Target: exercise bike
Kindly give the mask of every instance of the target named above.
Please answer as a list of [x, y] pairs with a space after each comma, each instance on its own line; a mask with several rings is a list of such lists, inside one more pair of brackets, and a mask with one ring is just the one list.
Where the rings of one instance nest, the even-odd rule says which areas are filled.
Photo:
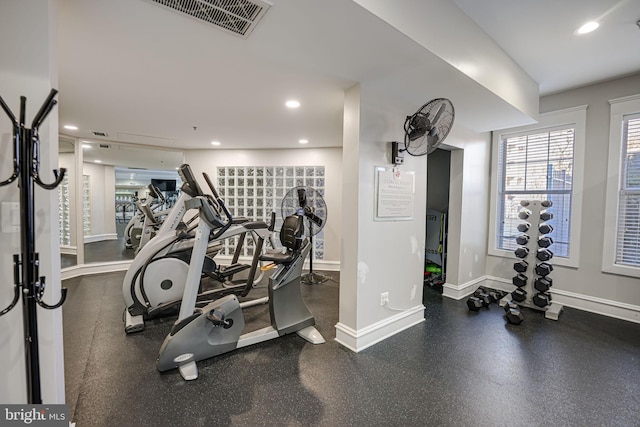
[[[210, 199], [210, 195], [205, 196], [194, 177], [190, 167], [185, 164], [180, 167], [178, 171], [183, 182], [180, 198], [165, 220], [154, 238], [141, 248], [132, 262], [123, 280], [123, 296], [126, 304], [125, 317], [125, 330], [127, 334], [143, 331], [146, 319], [175, 314], [180, 306], [190, 268], [189, 264], [192, 258], [195, 239], [195, 224], [188, 228], [183, 221], [190, 201], [199, 198]], [[259, 268], [259, 257], [265, 240], [271, 240], [274, 220], [270, 226], [261, 221], [251, 222], [243, 218], [233, 218], [229, 215], [228, 226], [223, 229], [216, 227], [210, 228], [210, 232], [205, 236], [206, 244], [201, 269], [195, 272], [198, 276], [209, 277], [215, 286], [200, 292], [198, 298], [201, 305], [225, 295], [232, 294], [247, 296], [254, 284], [261, 280], [262, 274]], [[219, 266], [213, 258], [223, 246], [224, 240], [231, 237], [239, 237], [238, 242], [231, 265]], [[237, 263], [241, 245], [247, 235], [252, 237], [255, 243], [254, 256], [251, 264]], [[248, 269], [248, 277], [242, 281], [235, 280], [234, 276]], [[213, 192], [213, 186], [207, 175], [203, 174]]]
[[196, 307], [199, 278], [198, 272], [202, 269], [206, 247], [206, 237], [212, 229], [230, 227], [230, 222], [225, 223], [218, 212], [227, 210], [216, 194], [216, 203], [212, 204], [203, 197], [189, 202], [190, 207], [199, 209], [200, 218], [188, 276], [179, 316], [162, 345], [156, 364], [157, 369], [162, 372], [177, 368], [185, 380], [194, 380], [199, 376], [196, 362], [243, 347], [262, 342], [295, 332], [304, 339], [314, 344], [325, 343], [324, 339], [314, 326], [316, 321], [302, 299], [300, 287], [303, 263], [310, 250], [310, 242], [304, 238], [304, 225], [302, 216], [293, 215], [286, 218], [280, 232], [280, 240], [286, 251], [272, 251], [260, 256], [260, 260], [270, 262], [277, 266], [269, 280], [268, 289], [271, 326], [251, 332], [242, 334], [245, 325], [241, 304], [235, 295], [225, 296], [201, 308]]

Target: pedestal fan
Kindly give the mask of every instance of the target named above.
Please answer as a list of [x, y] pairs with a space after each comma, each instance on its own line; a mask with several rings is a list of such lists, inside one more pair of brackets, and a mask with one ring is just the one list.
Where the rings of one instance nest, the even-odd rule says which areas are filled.
[[321, 194], [316, 190], [311, 187], [306, 186], [298, 186], [289, 190], [285, 195], [282, 201], [281, 210], [283, 219], [291, 215], [301, 215], [306, 219], [307, 224], [306, 231], [311, 244], [311, 250], [309, 259], [310, 267], [309, 273], [302, 276], [302, 283], [307, 284], [319, 284], [324, 282], [329, 279], [321, 274], [313, 272], [313, 260], [315, 252], [313, 237], [319, 233], [325, 226], [327, 218], [327, 209], [326, 204]]

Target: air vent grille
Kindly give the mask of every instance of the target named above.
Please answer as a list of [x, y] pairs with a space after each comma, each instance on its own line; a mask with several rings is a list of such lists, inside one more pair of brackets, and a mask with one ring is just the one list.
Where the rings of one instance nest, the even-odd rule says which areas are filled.
[[207, 22], [237, 35], [247, 38], [250, 33], [271, 5], [267, 3], [259, 0], [150, 0], [156, 3], [183, 13], [200, 20]]

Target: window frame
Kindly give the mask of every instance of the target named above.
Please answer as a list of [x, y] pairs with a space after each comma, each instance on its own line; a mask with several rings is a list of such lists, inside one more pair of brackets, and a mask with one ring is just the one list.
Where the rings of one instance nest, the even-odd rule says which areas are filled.
[[621, 186], [623, 177], [625, 156], [622, 150], [626, 145], [623, 141], [623, 117], [640, 113], [640, 94], [609, 100], [610, 108], [610, 122], [608, 164], [607, 169], [606, 195], [602, 268], [602, 272], [634, 277], [640, 277], [640, 266], [621, 265], [616, 263], [618, 219]]
[[489, 223], [488, 254], [494, 256], [509, 258], [514, 258], [513, 252], [498, 248], [497, 230], [499, 230], [498, 215], [501, 211], [500, 207], [501, 199], [500, 195], [501, 185], [499, 181], [500, 171], [499, 161], [501, 140], [506, 136], [511, 136], [515, 134], [529, 134], [565, 126], [574, 126], [573, 169], [571, 217], [569, 248], [569, 257], [554, 257], [553, 262], [556, 265], [578, 268], [580, 256], [580, 241], [585, 149], [586, 135], [586, 116], [587, 104], [576, 107], [540, 114], [538, 122], [534, 124], [492, 132], [491, 188], [490, 218]]

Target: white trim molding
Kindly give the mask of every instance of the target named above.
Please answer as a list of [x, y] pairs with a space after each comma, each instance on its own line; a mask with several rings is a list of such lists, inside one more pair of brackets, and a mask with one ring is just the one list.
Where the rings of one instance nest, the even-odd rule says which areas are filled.
[[95, 235], [88, 236], [84, 236], [84, 243], [91, 243], [103, 241], [108, 240], [117, 240], [118, 238], [117, 234], [115, 233], [111, 233], [107, 234]]
[[575, 137], [573, 159], [573, 170], [571, 218], [569, 250], [569, 258], [556, 256], [553, 264], [569, 267], [578, 268], [579, 264], [580, 237], [584, 174], [584, 166], [586, 139], [586, 116], [588, 105], [581, 105], [560, 110], [540, 114], [538, 124], [528, 125], [510, 129], [505, 129], [492, 132], [491, 191], [489, 223], [488, 254], [499, 257], [512, 258], [513, 252], [497, 248], [496, 238], [497, 234], [497, 217], [499, 210], [499, 172], [498, 163], [500, 143], [502, 136], [516, 133], [525, 132], [571, 124], [575, 124]]
[[557, 289], [557, 290], [552, 289], [551, 292], [553, 297], [553, 301], [565, 306], [610, 317], [628, 321], [636, 323], [640, 323], [640, 306], [633, 305], [616, 301], [565, 291]]
[[610, 100], [610, 124], [609, 145], [605, 211], [602, 269], [603, 272], [633, 277], [640, 277], [640, 268], [633, 266], [627, 266], [616, 263], [617, 230], [618, 224], [619, 198], [621, 175], [623, 171], [622, 159], [622, 131], [623, 115], [640, 112], [640, 94]]
[[73, 255], [77, 255], [77, 246], [61, 245], [60, 248], [60, 254]]
[[91, 275], [123, 271], [127, 271], [131, 263], [131, 260], [127, 260], [123, 261], [83, 264], [70, 267], [61, 270], [61, 280], [64, 280], [86, 275]]
[[449, 284], [451, 283], [445, 283], [443, 286], [443, 296], [453, 299], [458, 300], [462, 299], [471, 294], [481, 285], [487, 280], [487, 276], [481, 276], [481, 277], [459, 285]]
[[[314, 271], [318, 270], [321, 271], [340, 271], [340, 261], [322, 260], [318, 260], [314, 259], [313, 262]], [[217, 255], [215, 259], [225, 261], [230, 261], [234, 258], [229, 255]], [[238, 262], [244, 262], [250, 264], [253, 258], [249, 257], [242, 256], [238, 258]], [[308, 258], [304, 263], [303, 268], [309, 270], [309, 263]]]
[[352, 328], [341, 323], [336, 324], [336, 336], [335, 340], [342, 345], [355, 352], [359, 352], [398, 333], [418, 324], [424, 321], [424, 305], [420, 304], [395, 315], [358, 330]]
[[[640, 323], [640, 306], [620, 302], [592, 296], [552, 288], [550, 291], [553, 297], [553, 301], [561, 305], [589, 312], [636, 323]], [[480, 286], [511, 292], [516, 288], [511, 282], [511, 280], [492, 276], [485, 276], [458, 286], [445, 284], [442, 289], [447, 289], [447, 285], [450, 289], [460, 291], [459, 295], [444, 291], [443, 295], [453, 299], [459, 300], [471, 294]]]

